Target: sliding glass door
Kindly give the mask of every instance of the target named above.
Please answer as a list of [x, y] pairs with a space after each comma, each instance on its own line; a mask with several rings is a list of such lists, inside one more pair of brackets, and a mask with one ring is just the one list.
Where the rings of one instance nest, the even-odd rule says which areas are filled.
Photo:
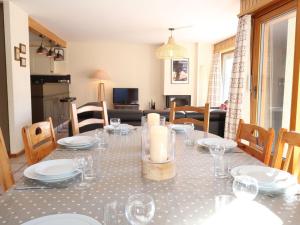
[[275, 9], [260, 17], [255, 19], [254, 30], [254, 40], [253, 61], [252, 70], [253, 74], [252, 81], [252, 90], [251, 94], [252, 98], [252, 110], [251, 121], [265, 128], [274, 127], [276, 134], [281, 127], [289, 129], [290, 125], [291, 104], [292, 98], [293, 70], [295, 43], [296, 17], [295, 5], [291, 3]]

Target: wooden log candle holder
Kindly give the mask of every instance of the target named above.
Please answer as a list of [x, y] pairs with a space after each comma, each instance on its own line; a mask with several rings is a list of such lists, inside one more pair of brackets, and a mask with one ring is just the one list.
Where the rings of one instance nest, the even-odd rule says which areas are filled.
[[147, 179], [158, 181], [167, 180], [172, 178], [176, 176], [176, 169], [175, 160], [169, 161], [162, 163], [155, 163], [153, 162], [149, 159], [143, 159], [142, 162], [142, 176]]

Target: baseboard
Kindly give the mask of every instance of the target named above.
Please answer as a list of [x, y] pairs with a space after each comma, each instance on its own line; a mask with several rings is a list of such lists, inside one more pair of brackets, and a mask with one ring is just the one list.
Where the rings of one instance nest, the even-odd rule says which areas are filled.
[[24, 154], [25, 152], [25, 151], [23, 148], [20, 152], [11, 154], [10, 152], [9, 157], [10, 158], [16, 158]]

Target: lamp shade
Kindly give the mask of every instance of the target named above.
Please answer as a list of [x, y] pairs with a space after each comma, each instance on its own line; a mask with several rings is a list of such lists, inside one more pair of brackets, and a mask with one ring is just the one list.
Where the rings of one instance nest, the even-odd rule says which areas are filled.
[[91, 79], [104, 80], [110, 80], [110, 78], [108, 74], [105, 70], [99, 69], [100, 70], [96, 70], [90, 77]]
[[172, 36], [170, 36], [167, 43], [163, 45], [157, 49], [156, 54], [157, 58], [162, 59], [183, 58], [187, 57], [187, 52], [185, 48], [184, 47], [177, 44]]

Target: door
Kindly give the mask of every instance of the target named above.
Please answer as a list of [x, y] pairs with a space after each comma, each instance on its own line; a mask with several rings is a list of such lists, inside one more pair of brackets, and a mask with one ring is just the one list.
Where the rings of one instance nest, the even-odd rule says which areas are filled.
[[292, 96], [293, 72], [295, 41], [296, 19], [296, 1], [291, 1], [254, 19], [254, 34], [253, 38], [252, 71], [251, 110], [251, 122], [268, 129], [270, 127], [274, 128], [276, 135], [281, 127], [290, 129], [290, 120]]

